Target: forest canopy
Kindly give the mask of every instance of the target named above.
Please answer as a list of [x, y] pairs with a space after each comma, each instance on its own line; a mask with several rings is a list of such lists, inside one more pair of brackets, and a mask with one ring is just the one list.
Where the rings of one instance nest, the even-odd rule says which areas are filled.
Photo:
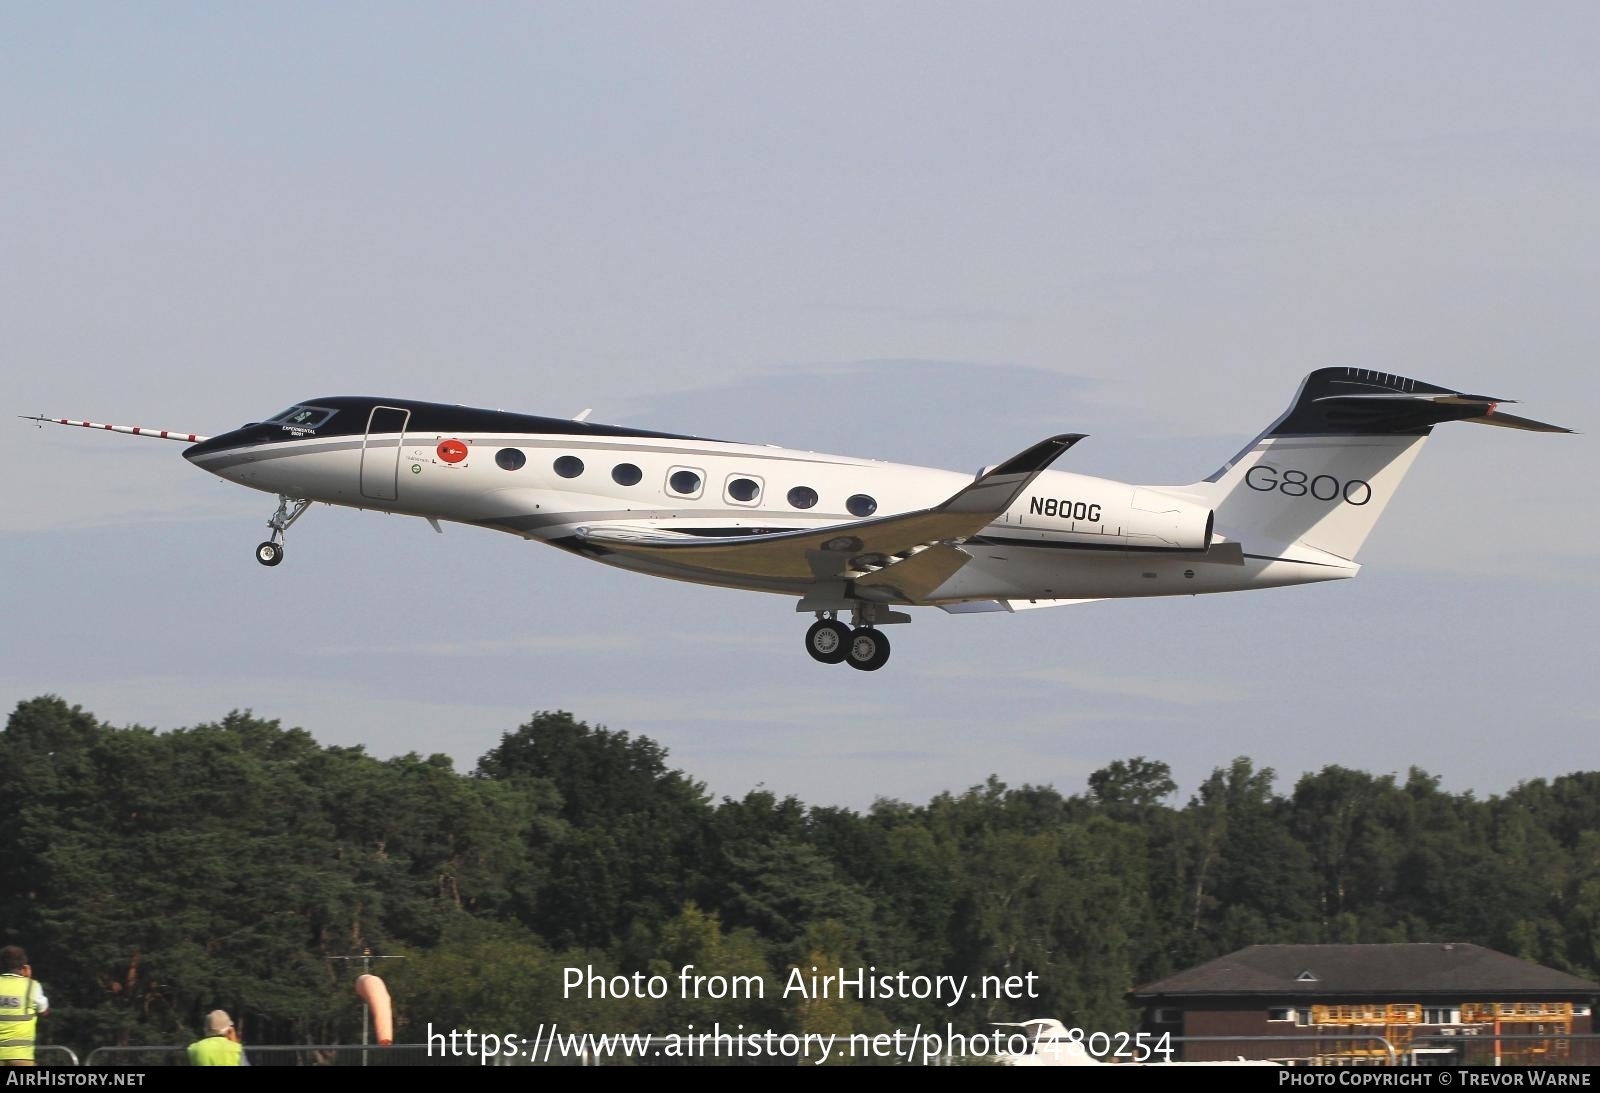
[[[536, 714], [463, 774], [444, 755], [377, 758], [244, 713], [173, 732], [111, 725], [48, 695], [18, 704], [0, 738], [6, 821], [0, 825], [0, 943], [24, 945], [52, 1003], [40, 1039], [76, 1047], [187, 1042], [209, 1009], [226, 1008], [252, 1043], [360, 1042], [361, 1009], [350, 987], [364, 952], [403, 959], [377, 962], [395, 997], [402, 1042], [432, 1025], [527, 1030], [554, 1020], [565, 1030], [673, 1032], [719, 1020], [783, 1032], [880, 1032], [917, 1023], [971, 1025], [1052, 1015], [1077, 1028], [1131, 1029], [1130, 989], [1252, 943], [1470, 941], [1588, 978], [1600, 974], [1600, 772], [1533, 780], [1487, 800], [1440, 790], [1438, 779], [1415, 767], [1403, 778], [1334, 767], [1302, 775], [1287, 795], [1275, 792], [1276, 773], [1235, 757], [1180, 803], [1166, 763], [1136, 756], [1095, 771], [1083, 793], [989, 781], [918, 805], [882, 799], [865, 811], [815, 806], [760, 790], [716, 801], [654, 741], [550, 711]], [[1033, 998], [940, 1000], [783, 997], [789, 976], [815, 966], [932, 976], [1033, 976]], [[698, 973], [765, 983], [762, 997], [595, 998], [563, 991], [564, 971], [674, 976], [692, 964]]]

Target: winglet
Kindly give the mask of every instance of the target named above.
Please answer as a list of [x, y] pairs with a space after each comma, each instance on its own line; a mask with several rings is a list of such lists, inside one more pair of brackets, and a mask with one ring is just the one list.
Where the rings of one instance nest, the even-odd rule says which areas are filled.
[[990, 469], [971, 484], [937, 507], [933, 511], [951, 513], [1003, 513], [1041, 472], [1079, 441], [1084, 440], [1087, 434], [1061, 434], [1044, 440]]

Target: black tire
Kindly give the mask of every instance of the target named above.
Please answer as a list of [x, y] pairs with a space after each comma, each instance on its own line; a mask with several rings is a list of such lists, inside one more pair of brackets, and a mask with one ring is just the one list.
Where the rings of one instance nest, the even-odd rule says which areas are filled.
[[282, 561], [284, 552], [282, 546], [271, 541], [260, 543], [256, 549], [256, 560], [265, 566], [276, 566]]
[[850, 630], [841, 623], [831, 620], [822, 620], [813, 624], [806, 633], [805, 644], [807, 651], [813, 659], [826, 664], [837, 664], [846, 659], [851, 635]]
[[864, 671], [876, 671], [886, 663], [890, 655], [890, 644], [886, 636], [878, 630], [865, 627], [857, 627], [851, 634], [847, 652], [846, 661], [854, 668]]

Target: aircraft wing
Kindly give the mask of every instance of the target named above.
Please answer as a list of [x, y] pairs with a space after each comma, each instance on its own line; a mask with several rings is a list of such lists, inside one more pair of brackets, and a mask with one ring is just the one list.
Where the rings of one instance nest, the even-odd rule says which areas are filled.
[[714, 540], [624, 528], [587, 528], [579, 531], [582, 542], [612, 552], [706, 574], [788, 580], [853, 580], [859, 585], [896, 590], [912, 601], [929, 594], [970, 558], [955, 545], [980, 531], [1004, 513], [1040, 472], [1084, 437], [1081, 433], [1052, 436], [994, 467], [939, 505], [896, 515], [813, 528]]

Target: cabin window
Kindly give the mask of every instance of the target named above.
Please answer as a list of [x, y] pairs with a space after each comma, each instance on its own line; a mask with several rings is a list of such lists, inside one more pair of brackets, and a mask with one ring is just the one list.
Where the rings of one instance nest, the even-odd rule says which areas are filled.
[[739, 476], [728, 479], [726, 489], [729, 500], [735, 503], [746, 504], [753, 504], [759, 499], [761, 491], [761, 484], [759, 480], [748, 477]]
[[554, 461], [553, 468], [558, 475], [567, 479], [572, 479], [581, 475], [584, 470], [584, 465], [582, 460], [574, 456], [563, 456]]
[[810, 509], [818, 503], [818, 493], [809, 486], [797, 486], [788, 491], [787, 498], [789, 504], [796, 509]]
[[642, 479], [642, 473], [639, 467], [630, 463], [620, 463], [613, 468], [612, 477], [617, 484], [624, 486], [634, 486]]
[[514, 471], [522, 469], [526, 463], [526, 456], [521, 450], [513, 448], [503, 448], [496, 453], [495, 460], [498, 466], [507, 471]]
[[680, 496], [692, 498], [698, 496], [702, 487], [702, 474], [695, 470], [684, 468], [674, 468], [668, 473], [667, 483], [670, 491]]
[[850, 497], [846, 503], [847, 512], [857, 517], [866, 517], [871, 515], [876, 511], [877, 503], [875, 499], [865, 494], [858, 494]]

